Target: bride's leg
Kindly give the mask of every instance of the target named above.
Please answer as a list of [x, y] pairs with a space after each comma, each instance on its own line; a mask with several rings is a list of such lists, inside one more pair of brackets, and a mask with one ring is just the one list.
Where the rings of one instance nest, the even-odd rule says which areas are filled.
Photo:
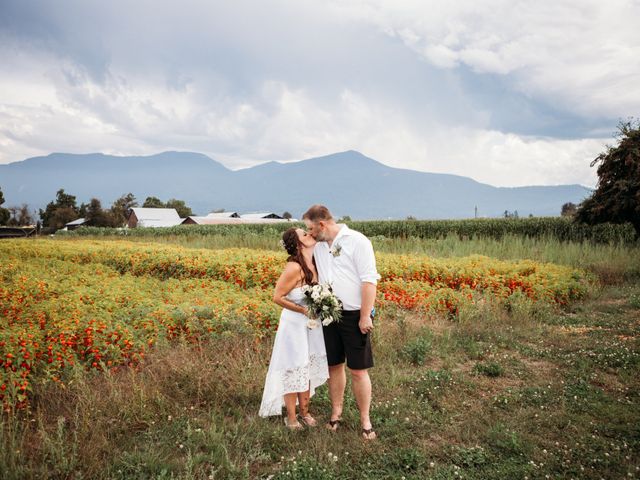
[[289, 393], [284, 395], [284, 401], [287, 412], [288, 425], [293, 425], [297, 423], [296, 410], [296, 402], [298, 394], [296, 393]]
[[306, 390], [308, 391], [298, 393], [298, 399], [300, 407], [300, 415], [303, 423], [304, 423], [310, 427], [313, 427], [317, 425], [317, 422], [309, 412], [310, 390]]
[[310, 392], [309, 390], [306, 391], [297, 393], [300, 412], [300, 415], [303, 417], [308, 415]]

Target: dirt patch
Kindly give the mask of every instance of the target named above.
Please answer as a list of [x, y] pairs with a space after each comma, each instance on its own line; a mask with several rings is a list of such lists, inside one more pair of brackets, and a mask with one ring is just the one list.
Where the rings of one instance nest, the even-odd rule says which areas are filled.
[[434, 333], [441, 334], [450, 331], [453, 326], [450, 320], [448, 320], [442, 316], [428, 313], [414, 313], [412, 314], [407, 314], [404, 320], [407, 326], [411, 329], [418, 329], [426, 327]]
[[476, 396], [483, 398], [492, 396], [508, 388], [520, 387], [524, 384], [523, 380], [508, 375], [496, 377], [488, 377], [484, 375], [476, 374], [473, 370], [478, 361], [470, 361], [459, 365], [451, 371], [454, 373], [460, 373], [464, 374], [465, 378], [471, 381], [479, 391]]
[[619, 285], [624, 283], [625, 277], [624, 268], [617, 266], [606, 264], [597, 264], [589, 266], [589, 270], [596, 275], [602, 286], [613, 285]]
[[599, 326], [558, 326], [555, 330], [562, 334], [572, 334], [583, 335], [589, 333], [593, 331], [599, 331], [610, 330]]
[[541, 359], [534, 359], [518, 354], [514, 354], [513, 357], [521, 362], [527, 374], [527, 383], [534, 384], [547, 384], [562, 379], [562, 373], [557, 364]]
[[617, 306], [622, 305], [622, 306], [626, 305], [628, 299], [624, 298], [607, 298], [605, 299], [600, 299], [599, 304], [604, 305], [615, 305]]
[[429, 360], [425, 362], [425, 367], [426, 367], [431, 370], [442, 370], [445, 366], [445, 365], [444, 361], [440, 358], [430, 358]]
[[472, 378], [472, 381], [478, 389], [478, 395], [482, 398], [492, 397], [508, 389], [521, 387], [526, 384], [523, 380], [511, 377], [497, 377], [491, 378], [481, 375], [477, 375]]
[[607, 392], [612, 393], [617, 393], [624, 392], [624, 386], [617, 375], [612, 373], [609, 373], [605, 371], [599, 371], [596, 378], [592, 379], [590, 383], [601, 388]]

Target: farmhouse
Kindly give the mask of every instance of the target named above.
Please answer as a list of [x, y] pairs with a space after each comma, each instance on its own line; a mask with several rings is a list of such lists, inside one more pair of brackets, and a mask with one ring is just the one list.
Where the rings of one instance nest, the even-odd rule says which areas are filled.
[[240, 214], [236, 212], [214, 212], [207, 214], [207, 216], [205, 217], [212, 218], [240, 218]]
[[273, 223], [287, 222], [288, 220], [276, 214], [271, 212], [240, 214], [236, 212], [223, 212], [219, 213], [211, 213], [206, 216], [190, 216], [183, 220], [181, 224], [188, 225], [207, 225], [240, 224]]
[[285, 220], [283, 217], [272, 212], [262, 212], [260, 213], [249, 213], [240, 215], [240, 218], [244, 220], [261, 220], [265, 219], [280, 220]]
[[87, 219], [83, 218], [79, 218], [71, 222], [66, 223], [64, 229], [69, 231], [74, 230], [79, 227], [85, 225], [88, 221]]
[[182, 225], [205, 225], [228, 224], [238, 224], [245, 223], [240, 218], [234, 217], [221, 217], [199, 216], [189, 216], [182, 221]]
[[216, 212], [214, 213], [210, 213], [205, 216], [189, 216], [182, 221], [182, 225], [189, 225], [193, 224], [202, 225], [228, 224], [239, 223], [240, 215], [236, 212]]
[[141, 227], [168, 227], [178, 225], [182, 223], [182, 220], [175, 209], [169, 208], [140, 208], [136, 207], [131, 209], [128, 218], [127, 226], [130, 228]]

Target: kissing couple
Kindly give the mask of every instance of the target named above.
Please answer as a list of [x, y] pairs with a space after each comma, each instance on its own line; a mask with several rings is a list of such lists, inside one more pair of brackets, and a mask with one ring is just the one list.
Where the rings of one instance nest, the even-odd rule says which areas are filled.
[[[372, 245], [368, 238], [344, 224], [336, 223], [329, 210], [324, 205], [313, 205], [302, 216], [308, 230], [290, 228], [282, 234], [282, 243], [289, 257], [275, 287], [273, 301], [283, 308], [280, 318], [265, 384], [259, 415], [265, 417], [282, 414], [282, 406], [286, 407], [285, 425], [293, 430], [316, 426], [318, 421], [309, 413], [309, 402], [316, 388], [328, 380], [331, 414], [326, 427], [336, 432], [341, 424], [346, 378], [345, 362], [351, 376], [352, 388], [360, 414], [361, 434], [366, 441], [377, 438], [370, 420], [370, 410], [372, 390], [368, 369], [373, 367], [371, 340], [373, 312], [378, 274]], [[308, 322], [314, 315], [305, 301], [304, 287], [319, 284], [330, 284], [333, 292], [342, 304], [340, 320], [315, 328], [308, 328]], [[295, 413], [299, 404], [299, 416]]]

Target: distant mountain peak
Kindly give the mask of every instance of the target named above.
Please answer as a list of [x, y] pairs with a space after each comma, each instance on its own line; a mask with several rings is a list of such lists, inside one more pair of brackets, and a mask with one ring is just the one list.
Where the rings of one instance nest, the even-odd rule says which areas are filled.
[[388, 168], [392, 168], [355, 150], [349, 150], [340, 152], [293, 162], [292, 163], [302, 164], [309, 163], [321, 163], [330, 166], [372, 166]]
[[579, 203], [590, 193], [584, 187], [575, 185], [508, 188], [496, 188], [462, 176], [423, 172], [387, 166], [355, 150], [344, 151], [293, 162], [267, 162], [248, 168], [233, 171], [206, 155], [195, 152], [168, 151], [146, 156], [119, 156], [100, 153], [78, 154], [55, 153], [0, 166], [0, 185], [8, 206], [26, 203], [35, 208], [42, 208], [55, 197], [55, 192], [61, 188], [77, 197], [78, 204], [96, 197], [107, 206], [124, 193], [131, 192], [140, 201], [151, 195], [166, 201], [171, 198], [183, 199], [198, 214], [222, 208], [231, 211], [288, 211], [299, 217], [311, 204], [325, 203], [336, 216], [348, 215], [355, 219], [405, 218], [410, 215], [419, 218], [459, 218], [472, 217], [476, 214], [483, 216], [500, 216], [505, 211], [518, 211], [520, 215], [559, 215], [562, 205], [567, 202]]

